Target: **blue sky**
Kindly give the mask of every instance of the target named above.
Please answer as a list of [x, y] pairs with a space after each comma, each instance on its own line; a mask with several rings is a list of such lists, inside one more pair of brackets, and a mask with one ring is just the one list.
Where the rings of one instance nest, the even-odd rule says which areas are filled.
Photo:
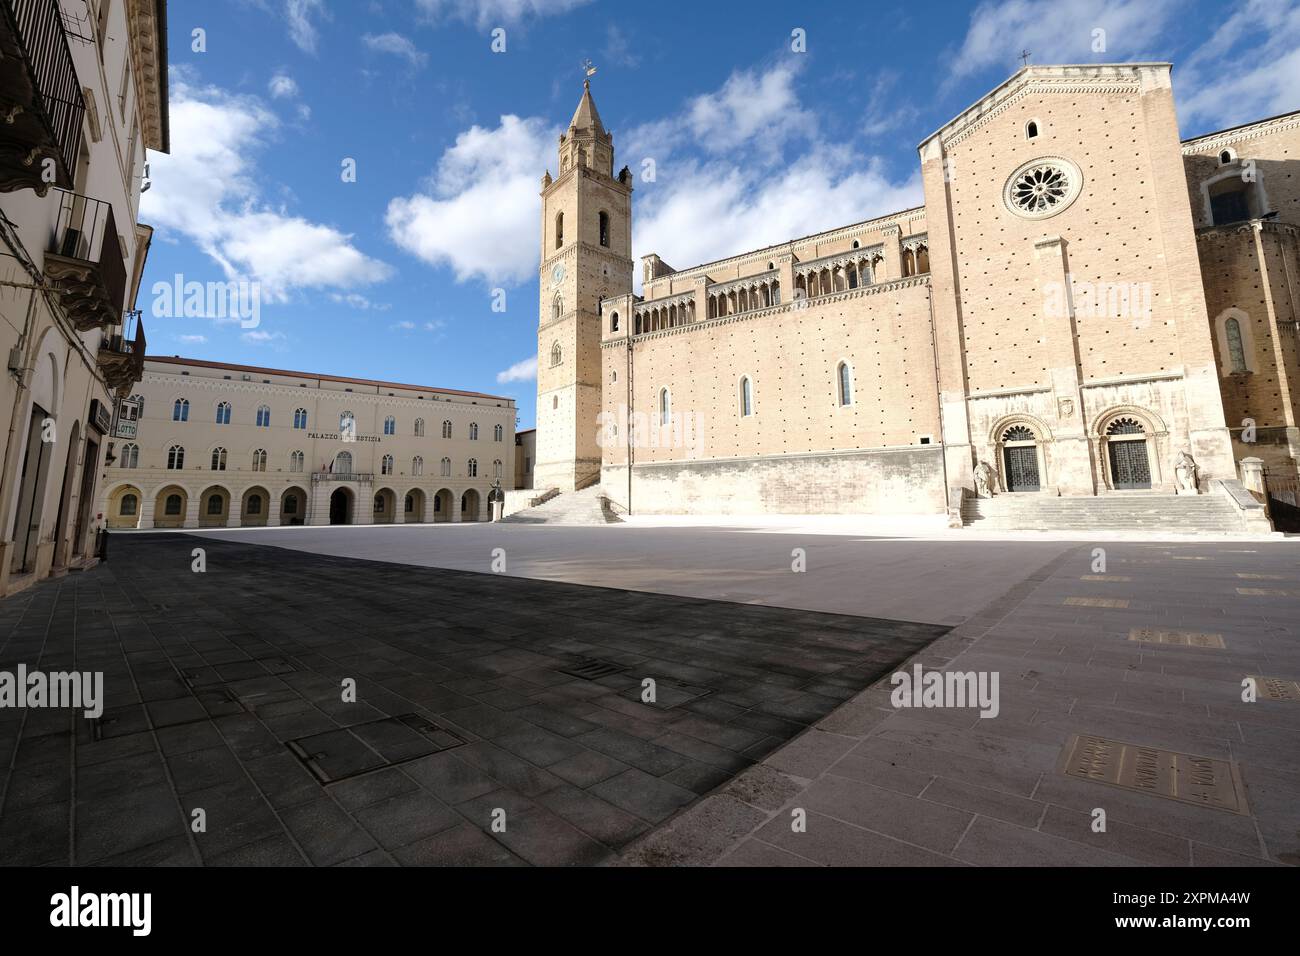
[[[655, 252], [677, 268], [920, 203], [916, 143], [1017, 69], [1024, 48], [1034, 63], [1171, 60], [1184, 137], [1300, 108], [1300, 5], [1273, 0], [1232, 4], [1183, 0], [1007, 0], [979, 4], [903, 3], [553, 0], [171, 0], [169, 4], [172, 155], [151, 154], [151, 185], [140, 215], [157, 229], [140, 296], [151, 352], [491, 392], [517, 398], [522, 428], [534, 422], [540, 176], [556, 169], [556, 138], [577, 105], [586, 57], [596, 64], [593, 91], [605, 124], [615, 134], [616, 166], [655, 160], [656, 181], [635, 183], [634, 256]], [[256, 281], [261, 292], [260, 321], [255, 329], [221, 318], [154, 315], [153, 286], [178, 274], [195, 282]], [[495, 289], [505, 290], [505, 312], [492, 311]], [[796, 28], [806, 35], [805, 52], [791, 50]], [[505, 52], [492, 52], [495, 30], [504, 30]], [[355, 160], [355, 182], [344, 182], [344, 163]]]

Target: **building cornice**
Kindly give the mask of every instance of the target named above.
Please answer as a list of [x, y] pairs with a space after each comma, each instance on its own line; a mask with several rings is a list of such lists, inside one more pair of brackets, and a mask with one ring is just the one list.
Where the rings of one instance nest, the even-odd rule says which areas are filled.
[[1182, 155], [1194, 155], [1217, 152], [1221, 147], [1237, 143], [1249, 141], [1282, 132], [1300, 128], [1300, 111], [1299, 111], [1224, 130], [1221, 130], [1183, 141], [1182, 146]]
[[132, 67], [144, 119], [144, 143], [148, 148], [165, 153], [170, 152], [168, 110], [168, 78], [166, 22], [166, 0], [127, 0], [126, 12]]

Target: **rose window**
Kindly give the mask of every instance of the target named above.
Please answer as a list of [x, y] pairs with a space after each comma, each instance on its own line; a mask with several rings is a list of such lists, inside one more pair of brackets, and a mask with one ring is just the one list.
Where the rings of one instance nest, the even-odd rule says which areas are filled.
[[1082, 176], [1072, 162], [1053, 159], [1036, 161], [1025, 165], [1015, 172], [1007, 182], [1004, 198], [1009, 209], [1025, 218], [1046, 218], [1064, 210], [1078, 195]]

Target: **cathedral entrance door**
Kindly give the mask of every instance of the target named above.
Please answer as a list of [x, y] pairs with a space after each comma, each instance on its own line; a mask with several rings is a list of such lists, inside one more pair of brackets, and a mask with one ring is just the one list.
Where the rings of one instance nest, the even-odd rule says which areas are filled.
[[1009, 492], [1024, 492], [1041, 490], [1036, 447], [1032, 445], [1006, 447], [1004, 450], [1006, 487]]
[[1113, 486], [1116, 490], [1151, 489], [1151, 476], [1145, 440], [1134, 440], [1130, 441], [1109, 441], [1109, 453]]

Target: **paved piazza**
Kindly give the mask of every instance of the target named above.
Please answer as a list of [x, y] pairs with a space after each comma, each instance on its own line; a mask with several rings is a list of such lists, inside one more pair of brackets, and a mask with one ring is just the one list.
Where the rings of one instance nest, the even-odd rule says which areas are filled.
[[[488, 525], [113, 534], [109, 563], [38, 586], [0, 602], [0, 669], [103, 670], [107, 708], [94, 722], [65, 710], [1, 709], [0, 858], [15, 864], [963, 865], [1295, 864], [1300, 861], [1300, 687], [1300, 563], [1294, 541], [933, 541], [701, 528], [493, 526]], [[888, 676], [917, 667], [998, 675], [997, 716], [981, 718], [977, 707], [893, 708]], [[1242, 702], [1245, 678], [1257, 678], [1259, 700]], [[191, 571], [195, 547], [204, 549], [205, 572]], [[655, 680], [655, 702], [642, 701], [644, 679]], [[356, 681], [356, 703], [342, 700], [345, 681]]]

